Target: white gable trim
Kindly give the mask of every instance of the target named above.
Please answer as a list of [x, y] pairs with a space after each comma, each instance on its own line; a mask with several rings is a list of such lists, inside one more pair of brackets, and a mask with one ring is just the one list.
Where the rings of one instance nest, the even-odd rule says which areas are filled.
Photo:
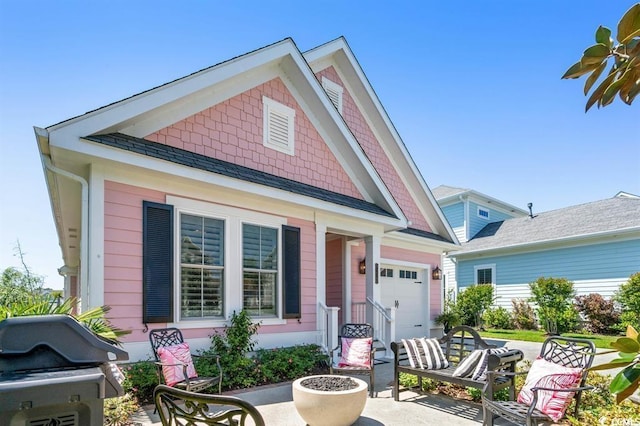
[[49, 135], [49, 144], [82, 153], [87, 153], [86, 142], [80, 140], [83, 136], [112, 132], [120, 132], [138, 137], [148, 134], [149, 130], [163, 128], [193, 113], [189, 108], [195, 104], [202, 109], [208, 104], [217, 100], [207, 96], [220, 88], [226, 95], [253, 87], [278, 75], [320, 132], [329, 147], [365, 199], [376, 204], [399, 218], [391, 229], [407, 227], [407, 220], [402, 211], [338, 113], [292, 40], [287, 39], [282, 41], [132, 97], [47, 128]]
[[[315, 72], [325, 68], [329, 62], [333, 65], [357, 104], [364, 113], [366, 119], [380, 120], [380, 123], [369, 123], [372, 130], [382, 145], [388, 157], [393, 163], [404, 184], [412, 194], [416, 203], [433, 231], [442, 235], [448, 235], [452, 241], [458, 242], [457, 238], [408, 152], [405, 146], [365, 75], [354, 56], [344, 38], [340, 38], [308, 51], [304, 53], [306, 59]], [[394, 146], [384, 142], [388, 140], [395, 140]], [[422, 194], [416, 194], [417, 188], [422, 188]], [[397, 155], [391, 154], [390, 150], [397, 150]], [[368, 102], [365, 106], [362, 101]], [[353, 87], [357, 83], [359, 87]]]

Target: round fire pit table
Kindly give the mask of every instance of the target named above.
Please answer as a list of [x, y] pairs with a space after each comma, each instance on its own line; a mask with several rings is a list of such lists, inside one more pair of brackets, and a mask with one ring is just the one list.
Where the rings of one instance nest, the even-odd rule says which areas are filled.
[[336, 375], [317, 375], [304, 377], [293, 382], [292, 387], [293, 401], [298, 413], [309, 426], [348, 426], [353, 424], [358, 418], [362, 412], [366, 403], [368, 387], [367, 383], [361, 379]]

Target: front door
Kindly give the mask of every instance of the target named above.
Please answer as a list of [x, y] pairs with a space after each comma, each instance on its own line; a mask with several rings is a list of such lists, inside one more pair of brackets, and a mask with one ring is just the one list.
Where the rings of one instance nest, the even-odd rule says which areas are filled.
[[427, 335], [428, 325], [426, 316], [428, 303], [428, 283], [424, 276], [424, 270], [422, 269], [399, 266], [383, 265], [380, 274], [381, 296], [383, 305], [388, 307], [396, 306], [396, 341], [406, 338], [423, 337]]

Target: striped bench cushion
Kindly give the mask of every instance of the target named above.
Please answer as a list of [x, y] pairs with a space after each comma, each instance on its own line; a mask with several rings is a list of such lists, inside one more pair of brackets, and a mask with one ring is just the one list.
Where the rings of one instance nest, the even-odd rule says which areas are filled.
[[413, 339], [402, 339], [403, 344], [407, 352], [409, 362], [412, 368], [429, 369], [443, 369], [448, 367], [449, 363], [444, 354], [436, 338], [415, 338]]
[[484, 350], [478, 349], [473, 351], [465, 358], [460, 362], [455, 370], [452, 375], [454, 377], [471, 377], [482, 357]]

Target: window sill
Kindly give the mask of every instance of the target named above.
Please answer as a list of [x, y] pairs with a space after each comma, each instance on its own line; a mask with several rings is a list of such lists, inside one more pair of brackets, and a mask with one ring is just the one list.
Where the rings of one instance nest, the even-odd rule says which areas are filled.
[[[219, 319], [204, 320], [184, 320], [172, 323], [168, 323], [166, 327], [174, 327], [182, 329], [214, 328], [223, 328], [230, 325], [230, 320]], [[261, 318], [257, 317], [252, 319], [252, 323], [258, 323], [261, 325], [286, 325], [288, 320], [279, 318]]]

